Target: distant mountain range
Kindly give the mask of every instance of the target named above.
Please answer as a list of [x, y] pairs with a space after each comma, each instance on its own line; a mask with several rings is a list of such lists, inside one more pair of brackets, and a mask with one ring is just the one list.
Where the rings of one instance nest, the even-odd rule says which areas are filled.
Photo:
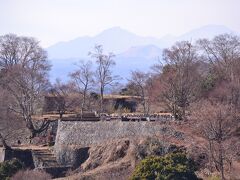
[[110, 51], [115, 53], [116, 54], [122, 53], [123, 52], [134, 46], [140, 46], [147, 45], [151, 44], [158, 45], [160, 44], [161, 40], [151, 37], [143, 37], [139, 36], [120, 28], [121, 27], [115, 27], [106, 30], [99, 34], [93, 37], [86, 36], [84, 37], [80, 37], [70, 41], [66, 42], [60, 42], [48, 48], [47, 49], [50, 58], [68, 58], [85, 57], [89, 54], [87, 53], [92, 50], [95, 44], [99, 44], [103, 45], [104, 49], [108, 52]]
[[88, 52], [92, 50], [95, 44], [101, 44], [106, 52], [112, 52], [116, 55], [115, 59], [116, 63], [116, 67], [114, 69], [114, 73], [120, 75], [124, 78], [128, 78], [131, 70], [140, 69], [138, 70], [147, 71], [160, 57], [161, 59], [162, 49], [170, 46], [177, 41], [188, 40], [192, 42], [200, 38], [212, 38], [217, 35], [226, 33], [235, 34], [240, 34], [224, 26], [216, 25], [208, 25], [191, 31], [180, 36], [176, 37], [169, 35], [165, 36], [161, 38], [139, 36], [135, 34], [123, 29], [119, 27], [115, 27], [105, 30], [99, 34], [93, 37], [87, 36], [81, 37], [65, 42], [60, 42], [45, 49], [48, 51], [49, 57], [53, 66], [50, 74], [52, 82], [57, 77], [66, 81], [68, 73], [72, 71], [75, 68], [74, 63], [81, 59], [89, 59]]

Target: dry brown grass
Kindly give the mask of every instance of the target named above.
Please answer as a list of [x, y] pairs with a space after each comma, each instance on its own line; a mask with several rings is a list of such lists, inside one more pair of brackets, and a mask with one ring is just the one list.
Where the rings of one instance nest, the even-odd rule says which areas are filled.
[[31, 170], [20, 170], [22, 171], [18, 171], [11, 179], [12, 180], [48, 180], [52, 179], [50, 175], [43, 171]]

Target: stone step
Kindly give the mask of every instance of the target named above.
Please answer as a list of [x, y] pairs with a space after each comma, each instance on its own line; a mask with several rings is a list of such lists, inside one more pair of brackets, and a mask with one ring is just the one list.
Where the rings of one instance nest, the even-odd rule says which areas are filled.
[[56, 162], [57, 164], [56, 158], [54, 157], [39, 157], [42, 161], [51, 162]]
[[33, 152], [36, 154], [43, 155], [54, 155], [54, 154], [50, 152], [38, 151]]
[[51, 150], [47, 149], [40, 149], [36, 150], [32, 150], [32, 155], [34, 163], [35, 169], [38, 169], [43, 170], [50, 174], [51, 174], [52, 178], [55, 178], [64, 177], [67, 172], [71, 167], [72, 166], [63, 166], [58, 163], [54, 154]]
[[58, 167], [60, 166], [56, 159], [55, 155], [48, 149], [43, 149], [39, 150], [32, 150], [32, 154], [34, 162], [35, 168], [41, 168], [54, 167]]

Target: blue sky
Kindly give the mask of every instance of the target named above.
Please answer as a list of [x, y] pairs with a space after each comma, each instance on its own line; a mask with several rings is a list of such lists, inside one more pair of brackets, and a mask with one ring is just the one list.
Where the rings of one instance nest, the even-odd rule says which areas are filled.
[[161, 37], [168, 34], [179, 35], [196, 28], [210, 24], [224, 25], [236, 31], [240, 32], [240, 15], [239, 10], [240, 4], [240, 0], [0, 0], [0, 35], [8, 33], [15, 33], [19, 35], [33, 36], [40, 40], [42, 45], [46, 47], [60, 41], [66, 41], [81, 36], [88, 35], [92, 36], [110, 27], [119, 26], [139, 35]]

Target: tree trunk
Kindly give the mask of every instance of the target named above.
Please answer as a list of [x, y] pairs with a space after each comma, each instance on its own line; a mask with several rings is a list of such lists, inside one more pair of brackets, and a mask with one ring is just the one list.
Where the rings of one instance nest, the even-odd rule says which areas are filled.
[[146, 109], [146, 104], [144, 91], [143, 87], [139, 87], [141, 88], [141, 93], [142, 103], [144, 111], [144, 115], [146, 115], [147, 110]]
[[229, 174], [231, 180], [232, 178], [232, 162], [233, 161], [229, 160]]
[[[36, 138], [36, 135], [40, 133], [46, 129], [47, 129], [50, 123], [50, 121], [46, 121], [48, 122], [44, 121], [41, 125], [40, 128], [35, 128], [31, 119], [31, 117], [28, 118], [30, 119], [28, 119], [26, 127], [27, 127], [31, 134], [29, 138], [29, 140], [30, 144], [32, 140], [35, 136]], [[60, 116], [64, 115], [62, 113], [61, 112]]]
[[30, 118], [29, 117], [27, 121], [26, 119], [27, 124], [28, 125], [26, 125], [29, 130], [31, 134], [29, 138], [31, 144], [31, 140], [36, 136], [35, 128]]
[[219, 162], [221, 174], [221, 179], [224, 180], [225, 180], [224, 172], [224, 168], [223, 155], [222, 145], [220, 142], [219, 146], [220, 150], [219, 148]]
[[182, 119], [185, 120], [186, 120], [186, 108], [185, 104], [182, 108]]
[[84, 110], [86, 102], [86, 96], [87, 92], [86, 94], [87, 90], [85, 87], [83, 95], [83, 101], [81, 109], [82, 107], [82, 112]]
[[104, 89], [105, 88], [101, 87], [100, 92], [100, 113], [104, 112], [103, 111], [103, 97]]
[[213, 172], [213, 163], [214, 159], [213, 154], [213, 150], [211, 140], [207, 140], [209, 141], [209, 157], [210, 161], [209, 159], [210, 165], [210, 171]]
[[84, 109], [85, 109], [86, 99], [86, 89], [84, 89], [83, 96], [83, 100], [81, 104], [81, 118], [82, 120]]

